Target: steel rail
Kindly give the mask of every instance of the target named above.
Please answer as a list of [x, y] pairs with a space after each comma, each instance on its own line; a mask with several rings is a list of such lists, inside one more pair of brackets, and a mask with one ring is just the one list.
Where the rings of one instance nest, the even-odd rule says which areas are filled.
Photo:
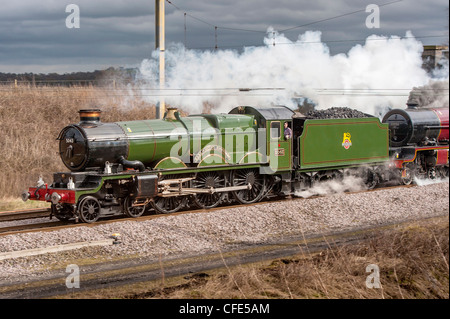
[[8, 211], [0, 212], [0, 222], [21, 220], [30, 219], [36, 218], [47, 217], [50, 215], [50, 208], [43, 208], [39, 209], [31, 209], [16, 211]]
[[[41, 223], [14, 225], [3, 227], [2, 228], [0, 223], [0, 236], [3, 236], [16, 234], [34, 232], [43, 232], [61, 230], [61, 229], [79, 227], [91, 227], [118, 222], [129, 221], [134, 221], [138, 222], [160, 218], [167, 216], [173, 216], [196, 213], [207, 213], [230, 208], [236, 208], [251, 207], [281, 200], [289, 200], [293, 201], [298, 200], [306, 200], [321, 197], [328, 195], [315, 195], [307, 198], [294, 197], [290, 196], [286, 197], [272, 197], [255, 203], [247, 204], [237, 204], [237, 203], [206, 209], [187, 209], [173, 213], [163, 214], [157, 214], [152, 211], [142, 216], [135, 218], [123, 216], [115, 216], [103, 218], [92, 224], [86, 223], [76, 223], [73, 221], [64, 222], [60, 221], [52, 221]], [[416, 186], [412, 184], [410, 185], [393, 185], [381, 187], [369, 190], [362, 190], [350, 192], [343, 192], [346, 194], [353, 194], [362, 193], [386, 189], [399, 188], [407, 188]], [[38, 210], [26, 210], [28, 211], [14, 212], [16, 214], [11, 214], [12, 212], [3, 212], [11, 216], [25, 217], [18, 213], [29, 214], [35, 213], [39, 214]], [[47, 210], [42, 209], [40, 213], [49, 215], [49, 209]], [[8, 221], [15, 220], [21, 220], [19, 219], [11, 219]], [[0, 222], [5, 221], [0, 218]]]

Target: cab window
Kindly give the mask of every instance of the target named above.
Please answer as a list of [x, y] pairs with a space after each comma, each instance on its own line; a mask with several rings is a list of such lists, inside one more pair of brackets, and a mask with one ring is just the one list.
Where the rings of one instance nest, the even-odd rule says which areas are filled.
[[278, 121], [274, 122], [271, 122], [270, 129], [271, 139], [279, 139], [281, 135], [281, 123]]

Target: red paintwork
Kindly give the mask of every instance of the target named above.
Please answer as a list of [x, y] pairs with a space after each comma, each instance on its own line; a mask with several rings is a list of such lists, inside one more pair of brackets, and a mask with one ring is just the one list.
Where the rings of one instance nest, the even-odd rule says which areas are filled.
[[438, 141], [448, 141], [449, 139], [449, 109], [447, 108], [435, 108], [437, 109], [432, 109], [440, 120], [440, 124], [442, 127], [446, 127], [447, 128], [442, 128], [438, 137]]
[[30, 195], [29, 199], [32, 200], [37, 200], [42, 201], [51, 202], [51, 195], [55, 192], [57, 192], [61, 197], [60, 203], [64, 203], [73, 204], [75, 203], [75, 191], [73, 190], [68, 190], [56, 189], [48, 188], [47, 184], [45, 184], [45, 188], [41, 188], [37, 191], [38, 197], [35, 194], [37, 188], [35, 187], [30, 187], [28, 191]]
[[437, 159], [436, 166], [444, 165], [448, 164], [448, 158], [449, 150], [447, 149], [439, 149], [441, 150], [437, 150]]
[[416, 147], [415, 149], [415, 153], [414, 157], [410, 158], [404, 158], [394, 159], [394, 161], [395, 167], [400, 169], [403, 168], [403, 164], [405, 163], [412, 162], [416, 159], [418, 150], [419, 151], [437, 150], [437, 161], [436, 166], [445, 165], [448, 163], [448, 153], [449, 149], [448, 146], [435, 146], [431, 147]]

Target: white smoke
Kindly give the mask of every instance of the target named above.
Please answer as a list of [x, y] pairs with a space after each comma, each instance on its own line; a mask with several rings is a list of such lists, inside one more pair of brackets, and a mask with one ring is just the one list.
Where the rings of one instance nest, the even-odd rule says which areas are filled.
[[[408, 93], [413, 87], [427, 84], [431, 79], [422, 68], [422, 44], [408, 31], [405, 38], [377, 36], [373, 35], [368, 37], [364, 45], [356, 45], [345, 54], [331, 55], [328, 46], [321, 41], [321, 31], [309, 31], [299, 36], [297, 41], [292, 41], [269, 28], [268, 35], [264, 40], [265, 46], [257, 47], [247, 47], [241, 52], [234, 50], [201, 51], [187, 50], [180, 44], [172, 45], [166, 52], [166, 81], [164, 93], [166, 104], [178, 107], [189, 113], [201, 112], [205, 103], [212, 105], [215, 112], [227, 112], [232, 108], [239, 105], [259, 105], [282, 104], [295, 109], [297, 105], [293, 97], [305, 97], [315, 101], [317, 110], [333, 107], [349, 107], [371, 114], [376, 114], [387, 108], [404, 108], [408, 98]], [[159, 51], [154, 51], [151, 59], [144, 60], [141, 64], [140, 69], [146, 88], [159, 88]], [[242, 92], [237, 88], [283, 88], [283, 90], [254, 90]], [[160, 96], [148, 96], [150, 102], [157, 103]], [[152, 95], [147, 92], [142, 95]]]
[[414, 178], [414, 183], [419, 186], [425, 186], [433, 184], [449, 182], [449, 178], [447, 177], [439, 177], [434, 179], [426, 178], [420, 178], [416, 176]]
[[434, 69], [432, 73], [434, 79], [442, 81], [449, 80], [449, 62], [448, 58], [442, 58], [437, 64], [437, 68]]
[[367, 189], [362, 178], [353, 176], [347, 176], [341, 180], [334, 180], [324, 181], [317, 183], [312, 187], [305, 190], [295, 192], [294, 196], [304, 198], [308, 198], [312, 196], [321, 196], [334, 194], [338, 194], [346, 192], [354, 192]]

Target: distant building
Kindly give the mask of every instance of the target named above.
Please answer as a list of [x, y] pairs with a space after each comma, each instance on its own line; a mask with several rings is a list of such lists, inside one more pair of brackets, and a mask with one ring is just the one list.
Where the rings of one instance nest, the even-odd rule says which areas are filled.
[[424, 50], [422, 55], [423, 65], [422, 65], [424, 69], [428, 72], [430, 72], [439, 66], [439, 62], [444, 58], [449, 59], [449, 53], [448, 46], [442, 45], [425, 45]]

